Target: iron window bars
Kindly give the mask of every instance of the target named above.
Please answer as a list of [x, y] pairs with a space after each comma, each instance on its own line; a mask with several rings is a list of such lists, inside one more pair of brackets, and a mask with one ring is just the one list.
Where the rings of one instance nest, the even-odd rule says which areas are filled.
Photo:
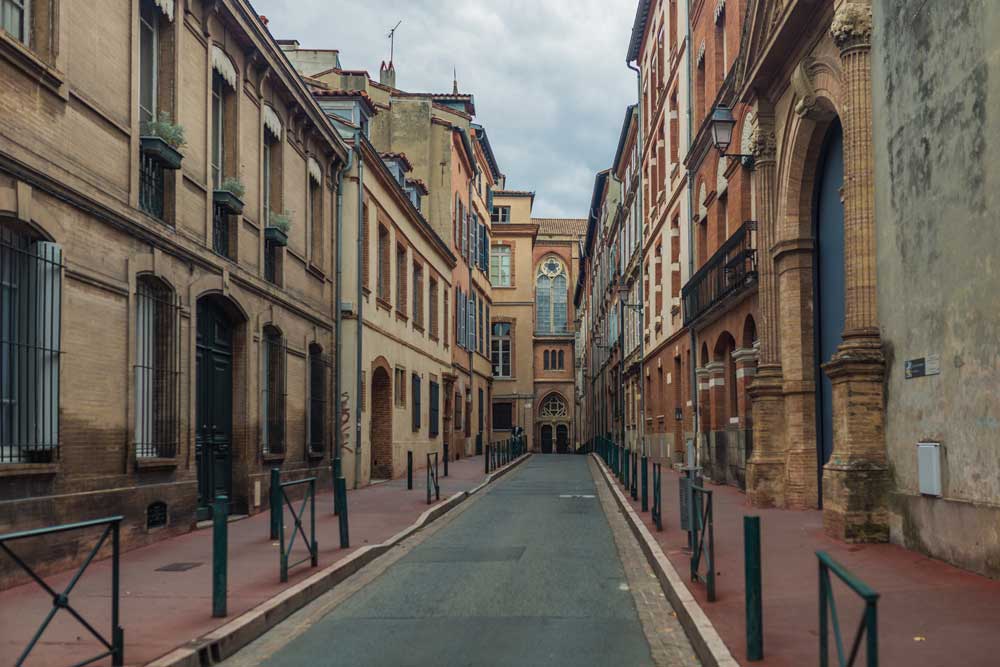
[[229, 211], [222, 205], [217, 203], [213, 203], [213, 226], [212, 230], [213, 250], [217, 253], [226, 257], [232, 258], [231, 251]]
[[135, 445], [137, 458], [173, 458], [177, 455], [179, 439], [180, 398], [179, 387], [180, 372], [179, 299], [167, 285], [153, 276], [140, 276], [137, 282], [136, 317], [135, 411]]
[[150, 154], [142, 152], [140, 156], [140, 167], [139, 180], [140, 184], [139, 197], [140, 210], [158, 219], [162, 220], [164, 216], [164, 168], [160, 161]]
[[263, 454], [285, 454], [286, 382], [286, 362], [287, 350], [285, 341], [280, 331], [272, 327], [265, 327], [262, 341], [263, 361], [263, 375], [261, 385], [261, 413], [263, 418], [262, 441]]
[[40, 240], [6, 227], [0, 227], [0, 463], [51, 463], [58, 455], [59, 376], [60, 355], [62, 250], [58, 244]]

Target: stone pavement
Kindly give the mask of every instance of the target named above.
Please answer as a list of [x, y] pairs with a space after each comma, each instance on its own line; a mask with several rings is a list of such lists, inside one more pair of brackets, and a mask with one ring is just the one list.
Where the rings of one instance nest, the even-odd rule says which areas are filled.
[[[734, 657], [742, 664], [769, 667], [799, 667], [818, 664], [818, 566], [815, 551], [823, 550], [882, 595], [878, 604], [880, 664], [894, 667], [991, 666], [1000, 665], [1000, 582], [979, 576], [892, 544], [856, 545], [833, 540], [823, 533], [821, 512], [751, 508], [744, 494], [734, 487], [708, 484], [707, 488], [713, 491], [716, 557], [716, 603], [706, 602], [704, 585], [689, 582], [690, 563], [686, 537], [679, 524], [679, 474], [664, 467], [662, 480], [663, 532], [656, 532], [649, 512], [640, 513], [640, 502], [629, 500], [722, 637]], [[743, 516], [761, 516], [763, 573], [764, 661], [751, 663], [746, 662], [743, 539]], [[861, 606], [849, 589], [835, 582], [835, 600], [847, 649], [859, 622]], [[831, 633], [831, 665], [836, 660]]]
[[[407, 492], [405, 478], [348, 491], [351, 549], [339, 549], [338, 519], [332, 513], [332, 493], [317, 493], [316, 503], [319, 568], [310, 568], [308, 561], [289, 571], [289, 583], [280, 584], [278, 543], [269, 540], [269, 514], [265, 512], [229, 524], [228, 617], [219, 619], [211, 617], [212, 530], [199, 530], [124, 553], [121, 559], [121, 623], [124, 629], [126, 664], [143, 664], [227, 622], [366, 545], [380, 543], [414, 523], [427, 508], [424, 470], [414, 472], [414, 489]], [[52, 606], [51, 598], [31, 582], [0, 593], [0, 665], [12, 665]], [[26, 662], [26, 667], [68, 665], [101, 652], [101, 646], [68, 614], [60, 611]], [[71, 604], [105, 634], [110, 624], [110, 558], [91, 565], [70, 596]], [[470, 490], [485, 481], [483, 456], [476, 456], [449, 463], [449, 477], [440, 477], [442, 503], [455, 494]], [[61, 591], [74, 573], [66, 572], [46, 579], [56, 591]], [[160, 568], [178, 564], [194, 565], [189, 569], [163, 572]], [[295, 547], [299, 557], [307, 554], [300, 537]], [[286, 534], [291, 534], [290, 518], [286, 511]]]

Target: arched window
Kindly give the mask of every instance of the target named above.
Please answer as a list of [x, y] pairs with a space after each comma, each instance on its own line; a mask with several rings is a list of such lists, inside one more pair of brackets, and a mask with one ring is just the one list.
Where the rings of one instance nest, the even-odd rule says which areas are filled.
[[565, 368], [564, 363], [564, 351], [559, 349], [558, 354], [558, 369], [562, 370], [563, 369]]
[[544, 370], [548, 370], [550, 367], [550, 352], [546, 349], [543, 353], [543, 364]]
[[566, 417], [568, 413], [566, 404], [560, 395], [553, 394], [546, 398], [542, 406], [540, 413], [540, 417], [544, 419], [551, 418]]
[[558, 334], [567, 332], [568, 280], [564, 264], [554, 257], [548, 257], [538, 268], [536, 279], [536, 332], [540, 334]]
[[264, 327], [262, 345], [262, 366], [263, 372], [261, 390], [262, 442], [263, 454], [283, 454], [285, 450], [285, 418], [286, 378], [285, 369], [286, 347], [281, 331], [269, 325]]
[[166, 283], [151, 275], [142, 275], [137, 279], [136, 311], [135, 421], [136, 456], [140, 458], [174, 458], [177, 454], [179, 435], [179, 392], [178, 383], [180, 367], [177, 325], [179, 305], [173, 291]]

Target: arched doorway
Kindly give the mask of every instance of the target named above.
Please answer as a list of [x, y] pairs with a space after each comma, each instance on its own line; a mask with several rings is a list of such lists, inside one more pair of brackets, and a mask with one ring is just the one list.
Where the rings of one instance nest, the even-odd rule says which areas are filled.
[[198, 516], [201, 520], [209, 517], [211, 504], [217, 495], [226, 495], [230, 500], [230, 509], [233, 504], [233, 399], [234, 388], [233, 377], [235, 342], [235, 319], [221, 296], [212, 295], [200, 298], [197, 303], [196, 384], [196, 462], [198, 478]]
[[553, 429], [551, 425], [546, 424], [541, 426], [541, 452], [544, 454], [550, 454], [553, 450]]
[[565, 424], [559, 424], [556, 428], [556, 453], [568, 453], [569, 447], [568, 426]]
[[845, 274], [844, 217], [841, 195], [844, 174], [842, 129], [839, 121], [835, 121], [827, 132], [817, 169], [814, 215], [814, 232], [816, 241], [815, 286], [815, 340], [817, 423], [817, 453], [820, 481], [822, 467], [830, 458], [833, 448], [832, 384], [820, 366], [832, 358], [841, 342], [845, 319]]
[[371, 453], [370, 451], [371, 479], [391, 479], [393, 475], [392, 417], [393, 413], [391, 380], [388, 372], [383, 366], [376, 366], [372, 374], [370, 432]]

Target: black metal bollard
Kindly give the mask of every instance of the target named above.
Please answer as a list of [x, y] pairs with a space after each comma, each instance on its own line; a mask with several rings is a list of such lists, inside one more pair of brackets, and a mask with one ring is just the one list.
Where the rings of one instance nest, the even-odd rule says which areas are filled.
[[449, 445], [446, 441], [443, 445], [443, 476], [448, 478], [449, 470]]
[[487, 443], [486, 450], [484, 454], [484, 463], [485, 471], [484, 469], [485, 474], [490, 474], [489, 457], [489, 451], [490, 447]]
[[413, 490], [413, 455], [412, 451], [407, 451], [407, 490]]
[[271, 469], [269, 496], [270, 522], [270, 539], [274, 540], [278, 539], [280, 520], [282, 510], [281, 499], [280, 476], [280, 469], [275, 467]]
[[648, 512], [648, 458], [644, 453], [641, 458], [641, 508], [642, 512]]
[[638, 500], [638, 485], [637, 481], [638, 473], [638, 452], [633, 450], [631, 458], [632, 463], [631, 484], [631, 497], [633, 501]]
[[212, 600], [213, 617], [221, 618], [227, 615], [228, 532], [228, 498], [224, 495], [217, 495], [213, 507]]
[[744, 516], [744, 523], [746, 620], [747, 661], [757, 661], [763, 659], [762, 611], [762, 595], [760, 523], [760, 516]]

